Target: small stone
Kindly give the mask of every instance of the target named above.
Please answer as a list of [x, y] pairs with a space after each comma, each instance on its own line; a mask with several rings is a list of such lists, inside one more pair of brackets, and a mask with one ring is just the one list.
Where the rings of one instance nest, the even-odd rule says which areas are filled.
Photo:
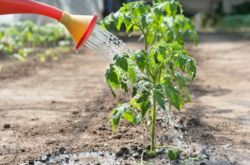
[[65, 158], [65, 162], [68, 163], [69, 163], [70, 158], [69, 160], [69, 158]]
[[136, 152], [132, 154], [132, 158], [133, 156], [136, 160], [137, 159], [140, 157], [140, 154], [137, 152]]
[[114, 135], [114, 139], [121, 139], [123, 137], [121, 136], [123, 135], [119, 134], [115, 136]]
[[61, 154], [65, 154], [64, 153], [66, 149], [63, 147], [62, 146], [59, 150], [60, 155]]
[[138, 148], [138, 153], [141, 154], [143, 153], [143, 149], [141, 147], [139, 150]]
[[241, 145], [248, 145], [250, 143], [246, 142], [248, 141], [242, 140], [240, 142]]
[[50, 158], [52, 156], [49, 152], [49, 154], [47, 154], [47, 157]]
[[54, 104], [57, 102], [53, 100], [52, 99], [51, 103]]
[[206, 163], [205, 162], [201, 162], [200, 165], [206, 165]]
[[28, 164], [30, 165], [34, 165], [34, 162], [33, 161], [29, 161]]
[[124, 154], [129, 154], [129, 149], [127, 147], [123, 147], [119, 150]]
[[73, 111], [72, 114], [77, 115], [75, 114], [79, 114], [79, 111]]
[[203, 138], [212, 138], [213, 136], [212, 135], [208, 133], [205, 133], [200, 136]]
[[128, 155], [124, 155], [124, 160], [127, 160], [128, 159]]
[[3, 128], [5, 129], [9, 129], [11, 126], [11, 124], [4, 124]]
[[104, 126], [100, 127], [99, 126], [98, 130], [103, 131], [108, 129]]
[[60, 129], [59, 132], [62, 133], [64, 132], [64, 129]]
[[115, 153], [115, 156], [118, 157], [122, 157], [123, 155], [124, 154], [120, 151], [119, 151]]
[[43, 163], [45, 163], [46, 162], [48, 157], [46, 156], [48, 155], [44, 155], [42, 156], [40, 161]]
[[134, 151], [138, 151], [138, 147], [136, 146], [131, 146], [131, 149]]
[[191, 118], [187, 123], [188, 126], [200, 126], [201, 124], [200, 120], [197, 118]]

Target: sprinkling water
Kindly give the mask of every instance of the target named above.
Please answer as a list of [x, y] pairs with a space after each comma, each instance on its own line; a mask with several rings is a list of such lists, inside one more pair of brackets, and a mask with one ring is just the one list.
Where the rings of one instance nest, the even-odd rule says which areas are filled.
[[166, 125], [171, 133], [171, 136], [170, 134], [169, 138], [175, 145], [176, 146], [180, 148], [183, 145], [186, 145], [182, 143], [183, 135], [181, 131], [175, 128], [181, 127], [180, 126], [177, 122], [172, 111], [170, 109], [166, 111], [161, 111], [161, 113], [159, 115], [162, 117], [163, 121]]
[[[176, 120], [176, 119], [173, 113], [170, 108], [166, 111], [160, 111], [161, 113], [159, 115], [164, 118], [161, 119], [163, 119], [163, 123], [166, 124], [166, 125], [168, 129], [171, 134], [169, 136], [169, 140], [171, 140], [177, 149], [181, 149], [183, 153], [185, 153], [186, 156], [192, 157], [191, 155], [193, 152], [192, 148], [185, 142], [183, 138], [183, 134], [181, 130], [178, 128], [182, 127]], [[190, 164], [195, 164], [191, 158], [189, 161]], [[167, 106], [169, 106], [168, 104]]]
[[108, 61], [112, 61], [113, 57], [117, 54], [121, 54], [126, 52], [129, 51], [129, 50], [124, 42], [121, 41], [118, 37], [107, 31], [103, 29], [98, 25], [96, 25], [96, 26], [87, 42], [86, 43], [85, 45], [94, 52], [98, 55], [101, 55], [105, 57]]

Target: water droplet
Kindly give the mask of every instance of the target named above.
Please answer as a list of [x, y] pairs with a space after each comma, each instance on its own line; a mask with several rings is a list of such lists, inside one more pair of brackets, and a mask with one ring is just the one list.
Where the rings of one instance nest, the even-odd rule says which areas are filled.
[[87, 42], [86, 41], [86, 46], [98, 55], [101, 55], [106, 58], [109, 62], [113, 60], [114, 55], [118, 54], [122, 54], [129, 51], [125, 43], [122, 42], [118, 37], [107, 31], [102, 29], [99, 25], [96, 25], [96, 26]]

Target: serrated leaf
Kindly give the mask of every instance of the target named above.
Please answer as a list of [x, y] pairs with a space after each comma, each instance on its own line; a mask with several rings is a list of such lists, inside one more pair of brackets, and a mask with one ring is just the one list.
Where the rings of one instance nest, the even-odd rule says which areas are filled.
[[141, 96], [137, 99], [137, 103], [141, 103], [146, 102], [149, 100], [150, 92], [146, 91], [144, 91], [139, 95]]
[[106, 71], [105, 77], [108, 84], [111, 88], [118, 88], [119, 86], [119, 81], [117, 73], [116, 73], [114, 68], [112, 65], [111, 68]]
[[111, 121], [110, 119], [111, 126], [113, 131], [115, 131], [119, 123], [121, 118], [125, 111], [127, 111], [127, 110], [129, 106], [126, 104], [124, 104], [114, 109], [111, 114]]
[[122, 83], [121, 81], [121, 87], [127, 94], [128, 92], [128, 86], [126, 82], [125, 84], [124, 80]]
[[147, 102], [143, 102], [141, 106], [141, 114], [142, 120], [146, 114], [151, 106], [151, 102], [149, 101], [145, 101]]
[[114, 13], [113, 17], [115, 22], [114, 22], [118, 31], [119, 30], [121, 29], [121, 26], [123, 22], [123, 15], [118, 11], [115, 13]]
[[160, 107], [164, 110], [166, 110], [164, 98], [164, 96], [159, 89], [154, 89], [153, 94], [153, 96], [156, 101]]
[[128, 77], [132, 83], [136, 83], [137, 79], [137, 77], [135, 69], [131, 67], [130, 68], [129, 66], [128, 70], [127, 74], [128, 72]]
[[182, 74], [178, 72], [176, 74], [175, 72], [175, 77], [179, 87], [182, 88], [186, 86], [186, 80], [184, 76], [182, 76]]
[[132, 27], [133, 27], [133, 23], [131, 17], [128, 13], [125, 13], [124, 18], [124, 22], [126, 30], [126, 32], [129, 32]]
[[148, 25], [147, 20], [147, 15], [144, 15], [140, 17], [140, 21], [142, 26], [142, 28], [146, 29]]
[[124, 120], [125, 120], [133, 124], [136, 124], [136, 120], [135, 117], [131, 112], [127, 111], [125, 112], [124, 112], [122, 116]]
[[151, 45], [153, 42], [155, 38], [154, 32], [153, 31], [149, 31], [148, 34], [147, 38], [147, 42]]
[[119, 67], [125, 71], [126, 73], [128, 70], [128, 61], [127, 56], [117, 56], [113, 59], [115, 60], [115, 65]]
[[168, 154], [168, 158], [173, 161], [173, 160], [177, 160], [177, 159], [179, 156], [179, 151], [175, 150], [169, 150], [167, 156]]
[[141, 52], [135, 53], [134, 56], [136, 63], [140, 70], [143, 72], [145, 68], [146, 62], [146, 56], [147, 56], [146, 52], [142, 51]]
[[132, 97], [135, 97], [137, 93], [137, 87], [133, 87], [132, 90]]
[[173, 105], [179, 110], [183, 107], [184, 103], [184, 101], [180, 93], [174, 88], [170, 86], [166, 86], [166, 93], [169, 103]]

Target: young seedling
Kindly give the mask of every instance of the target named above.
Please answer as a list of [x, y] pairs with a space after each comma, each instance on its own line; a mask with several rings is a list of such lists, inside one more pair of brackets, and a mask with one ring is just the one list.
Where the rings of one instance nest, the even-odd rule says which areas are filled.
[[114, 57], [113, 62], [110, 67], [106, 72], [106, 81], [111, 90], [112, 94], [116, 97], [115, 90], [120, 89], [124, 90], [127, 94], [131, 94], [131, 98], [129, 102], [124, 103], [113, 109], [110, 121], [113, 131], [117, 128], [121, 119], [125, 120], [133, 124], [140, 124], [145, 120], [150, 122], [149, 132], [151, 141], [150, 155], [154, 155], [156, 147], [156, 116], [158, 110], [169, 111], [173, 105], [178, 111], [183, 107], [184, 103], [190, 101], [188, 86], [195, 76], [196, 72], [196, 67], [194, 59], [190, 57], [184, 46], [184, 39], [189, 39], [197, 42], [197, 34], [189, 19], [184, 16], [182, 6], [178, 1], [172, 0], [155, 0], [150, 4], [144, 1], [131, 2], [123, 5], [116, 13], [112, 13], [103, 20], [102, 26], [108, 30], [116, 30], [120, 31], [123, 27], [131, 35], [135, 32], [140, 32], [144, 45], [144, 49], [136, 52], [129, 52], [122, 54], [118, 54]]
[[28, 56], [33, 53], [37, 55], [42, 62], [48, 57], [56, 57], [50, 55], [51, 53], [42, 50], [38, 53], [34, 53], [33, 48], [36, 47], [44, 47], [52, 51], [52, 47], [56, 47], [65, 48], [71, 46], [71, 38], [65, 33], [65, 29], [60, 26], [52, 24], [47, 24], [43, 26], [37, 25], [30, 21], [23, 22], [19, 22], [11, 26], [7, 25], [0, 25], [0, 52], [8, 57], [15, 58], [23, 62], [25, 62]]

